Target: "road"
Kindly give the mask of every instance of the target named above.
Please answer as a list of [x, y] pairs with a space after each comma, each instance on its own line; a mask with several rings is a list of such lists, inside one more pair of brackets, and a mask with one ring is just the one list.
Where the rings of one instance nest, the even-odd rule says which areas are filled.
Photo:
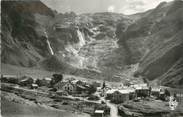
[[111, 107], [110, 108], [110, 117], [119, 117], [118, 114], [118, 110], [116, 105], [111, 103], [108, 101], [106, 101], [107, 106]]
[[110, 103], [109, 100], [105, 100], [105, 98], [104, 97], [100, 97], [100, 100], [106, 102], [107, 105], [110, 109], [110, 117], [119, 117], [118, 114], [118, 112], [117, 105]]

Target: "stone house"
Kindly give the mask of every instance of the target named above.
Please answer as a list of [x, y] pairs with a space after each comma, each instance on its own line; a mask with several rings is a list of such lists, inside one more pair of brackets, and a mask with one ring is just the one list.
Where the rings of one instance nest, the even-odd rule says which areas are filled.
[[33, 78], [32, 78], [28, 76], [22, 76], [24, 77], [20, 78], [19, 83], [20, 86], [31, 86], [34, 82]]
[[113, 94], [111, 101], [111, 102], [116, 103], [122, 103], [129, 100], [129, 93], [130, 95], [129, 91], [125, 90], [116, 90]]
[[17, 76], [15, 75], [1, 75], [1, 82], [11, 83], [18, 84], [19, 80]]
[[106, 97], [104, 97], [108, 100], [112, 100], [113, 97], [113, 93], [117, 90], [115, 89], [110, 89], [112, 90], [107, 90], [106, 93]]
[[150, 90], [148, 86], [146, 85], [148, 84], [138, 84], [131, 86], [135, 89], [136, 97], [142, 97], [140, 98], [145, 97], [151, 96], [150, 95]]
[[67, 82], [59, 82], [54, 85], [54, 89], [55, 88], [58, 90], [62, 90], [68, 92], [70, 94], [72, 94], [76, 92], [76, 85], [75, 85], [69, 81]]
[[161, 89], [157, 87], [153, 87], [151, 90], [151, 95], [155, 97], [159, 98]]

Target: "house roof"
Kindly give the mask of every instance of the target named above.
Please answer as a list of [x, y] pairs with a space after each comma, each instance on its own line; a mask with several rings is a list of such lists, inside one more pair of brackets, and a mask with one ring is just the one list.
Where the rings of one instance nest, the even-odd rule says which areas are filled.
[[59, 82], [55, 84], [54, 87], [61, 86], [61, 87], [67, 84], [69, 82]]
[[2, 75], [3, 77], [12, 78], [17, 78], [17, 75], [10, 75], [4, 74], [6, 75]]
[[24, 77], [20, 78], [20, 81], [23, 82], [30, 80], [34, 80], [32, 78], [27, 76], [22, 76]]
[[86, 89], [86, 87], [81, 85], [78, 85], [76, 86], [82, 89]]
[[61, 86], [62, 87], [67, 84], [70, 83], [68, 84], [74, 85], [72, 83], [68, 81], [67, 82], [63, 81], [65, 82], [61, 81], [57, 83], [56, 83], [54, 87]]
[[95, 113], [102, 113], [100, 114], [104, 113], [104, 110], [95, 110]]
[[154, 87], [154, 89], [153, 87], [151, 91], [158, 92], [160, 92], [161, 88]]
[[44, 79], [48, 81], [49, 81], [53, 80], [49, 77], [45, 77]]
[[108, 94], [111, 94], [115, 92], [116, 91], [118, 90], [116, 89], [112, 89], [105, 92]]
[[75, 84], [80, 80], [73, 80], [71, 81], [74, 85]]
[[150, 89], [147, 87], [137, 86], [139, 87], [135, 87], [136, 90], [145, 89]]
[[113, 89], [106, 91], [107, 94], [111, 94], [117, 91], [123, 94], [127, 93], [131, 93], [136, 91], [135, 90], [134, 88], [127, 88], [123, 89]]
[[131, 87], [135, 88], [136, 90], [145, 89], [149, 89], [147, 85], [148, 84], [136, 84]]
[[118, 92], [120, 92], [122, 94], [129, 94], [130, 93], [129, 90], [121, 89], [123, 90], [118, 90]]
[[37, 87], [39, 85], [35, 84], [32, 84], [33, 87]]
[[126, 88], [128, 89], [123, 89], [129, 92], [130, 93], [135, 92], [135, 89], [133, 88]]

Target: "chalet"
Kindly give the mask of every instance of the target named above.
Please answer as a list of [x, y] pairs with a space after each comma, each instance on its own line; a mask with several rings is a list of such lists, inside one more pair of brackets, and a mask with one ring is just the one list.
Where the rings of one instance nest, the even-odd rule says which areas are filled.
[[113, 93], [112, 100], [111, 101], [115, 103], [122, 103], [129, 100], [129, 91], [127, 90], [117, 90]]
[[129, 88], [125, 89], [129, 92], [129, 100], [131, 100], [135, 99], [136, 95], [135, 90], [134, 88]]
[[62, 90], [67, 92], [71, 94], [76, 92], [76, 85], [72, 84], [69, 80], [68, 82], [59, 82], [54, 85], [54, 89], [55, 88], [58, 90]]
[[11, 83], [18, 84], [18, 79], [16, 75], [1, 75], [1, 82]]
[[76, 93], [79, 94], [84, 94], [88, 93], [90, 87], [86, 85], [82, 85], [76, 84]]
[[150, 96], [149, 93], [150, 95], [150, 90], [148, 86], [146, 85], [148, 84], [138, 84], [133, 86], [135, 90], [135, 92], [137, 97], [145, 97]]
[[164, 101], [165, 101], [167, 96], [165, 95], [165, 91], [161, 89], [160, 88], [160, 92], [159, 99], [160, 99]]
[[116, 90], [117, 89], [112, 89], [107, 91], [106, 92], [106, 99], [111, 100], [112, 100], [113, 96], [113, 94]]
[[26, 76], [23, 76], [19, 81], [19, 85], [24, 86], [31, 86], [34, 82], [34, 80], [30, 77]]
[[151, 91], [151, 95], [157, 97], [161, 96], [160, 95], [160, 93], [161, 89], [157, 87], [152, 87]]
[[52, 79], [48, 77], [46, 77], [40, 80], [40, 84], [41, 86], [45, 86], [49, 87], [51, 85], [51, 81]]

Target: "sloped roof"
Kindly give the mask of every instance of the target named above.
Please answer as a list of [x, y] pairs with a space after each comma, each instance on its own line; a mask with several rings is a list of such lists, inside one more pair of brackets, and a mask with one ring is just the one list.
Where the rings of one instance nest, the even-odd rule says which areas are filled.
[[104, 113], [104, 110], [95, 110], [95, 113]]
[[118, 90], [116, 89], [112, 89], [105, 92], [108, 94], [111, 94], [115, 92], [116, 91]]
[[55, 84], [54, 87], [61, 86], [62, 87], [68, 83], [70, 82], [59, 82]]
[[136, 84], [131, 87], [135, 88], [136, 90], [143, 89], [148, 89], [148, 88], [147, 84]]
[[160, 92], [161, 88], [155, 87], [153, 87], [151, 91]]
[[78, 85], [76, 86], [82, 89], [86, 89], [86, 87], [81, 85]]
[[130, 93], [129, 90], [122, 89], [117, 91], [120, 92], [122, 94], [129, 94]]
[[53, 80], [49, 77], [45, 77], [44, 79], [48, 81], [49, 81]]
[[75, 84], [80, 80], [75, 79], [75, 80], [70, 81], [74, 84]]
[[17, 78], [17, 75], [9, 75], [5, 74], [1, 76], [4, 76], [2, 77], [13, 78]]

